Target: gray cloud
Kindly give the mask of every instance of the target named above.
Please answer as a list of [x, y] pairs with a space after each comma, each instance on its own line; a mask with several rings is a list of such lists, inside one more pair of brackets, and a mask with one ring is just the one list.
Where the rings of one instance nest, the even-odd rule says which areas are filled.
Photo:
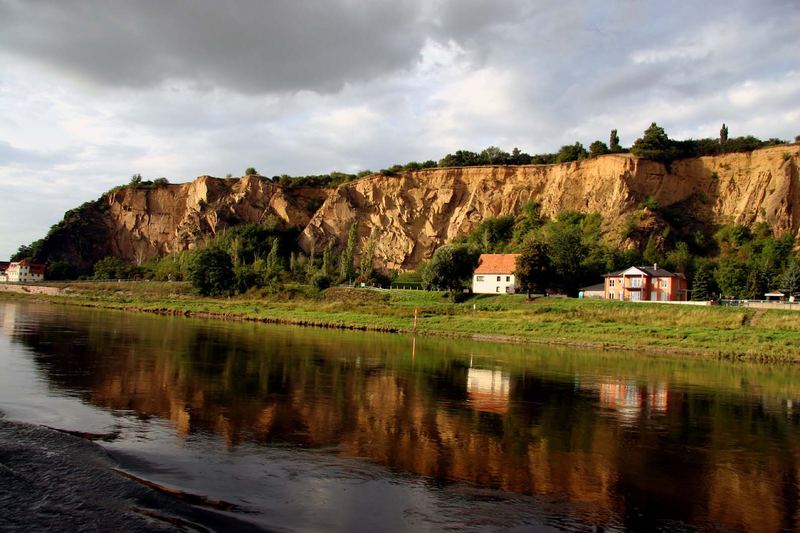
[[724, 121], [735, 135], [794, 138], [800, 123], [800, 11], [795, 0], [711, 0], [702, 4], [648, 0], [591, 1], [575, 0], [489, 2], [485, 0], [309, 1], [125, 0], [0, 0], [0, 187], [15, 194], [0, 196], [0, 258], [33, 236], [41, 236], [62, 212], [128, 179], [133, 172], [182, 182], [201, 174], [238, 174], [252, 164], [265, 174], [304, 174], [382, 168], [401, 161], [435, 159], [460, 148], [479, 150], [490, 145], [541, 152], [557, 150], [560, 145], [608, 138], [610, 128], [618, 129], [624, 145], [632, 142], [654, 120], [674, 136], [714, 136]]
[[98, 83], [115, 86], [140, 87], [152, 86], [171, 79], [191, 80], [201, 86], [225, 86], [246, 93], [308, 89], [323, 91], [337, 91], [345, 82], [367, 78], [408, 65], [416, 57], [424, 39], [424, 25], [418, 19], [419, 11], [414, 2], [290, 1], [239, 0], [234, 4], [215, 0], [143, 0], [139, 1], [115, 0], [40, 1], [4, 0], [0, 4], [0, 46], [10, 52], [76, 73]]

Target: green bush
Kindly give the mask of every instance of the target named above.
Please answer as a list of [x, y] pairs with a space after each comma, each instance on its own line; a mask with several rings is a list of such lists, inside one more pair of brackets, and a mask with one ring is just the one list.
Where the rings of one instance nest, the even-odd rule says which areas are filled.
[[187, 272], [187, 277], [192, 286], [202, 295], [227, 295], [231, 293], [235, 281], [232, 261], [229, 255], [218, 247], [211, 247], [195, 251], [190, 257]]
[[316, 273], [312, 279], [312, 283], [314, 287], [321, 291], [326, 289], [331, 286], [331, 278], [327, 275], [323, 273]]

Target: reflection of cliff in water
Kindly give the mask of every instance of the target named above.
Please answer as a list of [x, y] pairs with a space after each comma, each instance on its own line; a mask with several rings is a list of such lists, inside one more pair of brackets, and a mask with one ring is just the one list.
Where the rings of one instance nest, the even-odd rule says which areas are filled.
[[[416, 356], [412, 359], [410, 338], [234, 324], [215, 324], [147, 317], [88, 315], [73, 321], [46, 315], [38, 329], [15, 330], [14, 338], [33, 349], [35, 360], [52, 386], [75, 393], [95, 405], [171, 420], [180, 435], [213, 431], [233, 446], [244, 441], [327, 448], [446, 482], [458, 479], [518, 493], [551, 495], [589, 504], [598, 523], [620, 515], [629, 527], [646, 530], [653, 515], [696, 523], [713, 522], [753, 530], [794, 529], [798, 524], [798, 415], [765, 407], [759, 397], [695, 387], [677, 389], [664, 376], [649, 381], [633, 374], [589, 379], [582, 377], [581, 359], [537, 356], [499, 368], [497, 361], [472, 357], [446, 341], [418, 340]], [[740, 450], [746, 448], [757, 456], [743, 460]], [[600, 375], [587, 362], [585, 374]], [[500, 347], [508, 353], [518, 348]]]

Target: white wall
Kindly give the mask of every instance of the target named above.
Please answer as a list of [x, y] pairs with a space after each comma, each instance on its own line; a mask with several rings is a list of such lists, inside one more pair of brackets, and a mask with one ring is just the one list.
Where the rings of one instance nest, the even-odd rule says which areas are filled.
[[514, 293], [516, 289], [515, 275], [511, 274], [482, 274], [473, 276], [473, 280], [472, 289], [473, 293], [482, 294], [495, 294]]
[[30, 282], [41, 281], [43, 280], [43, 276], [39, 274], [31, 274], [28, 266], [19, 266], [13, 269], [9, 268], [6, 272], [6, 279], [3, 281], [12, 282]]

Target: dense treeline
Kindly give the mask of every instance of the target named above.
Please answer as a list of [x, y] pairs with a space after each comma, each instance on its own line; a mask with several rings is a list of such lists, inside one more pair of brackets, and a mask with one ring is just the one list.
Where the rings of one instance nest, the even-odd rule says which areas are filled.
[[[351, 226], [347, 242], [338, 247], [332, 243], [321, 250], [312, 249], [307, 256], [297, 246], [297, 229], [284, 227], [277, 218], [272, 217], [260, 224], [243, 224], [229, 228], [200, 248], [176, 253], [134, 265], [115, 257], [107, 257], [95, 263], [93, 279], [99, 280], [118, 279], [152, 279], [162, 281], [188, 280], [202, 295], [221, 296], [246, 292], [253, 289], [279, 290], [288, 283], [310, 284], [321, 290], [335, 283], [363, 283], [373, 285], [386, 285], [390, 283], [388, 276], [374, 268], [375, 239], [374, 234], [367, 239], [363, 249], [358, 249], [358, 229], [356, 225]], [[50, 279], [60, 279], [48, 271]]]
[[[508, 216], [486, 219], [469, 235], [437, 250], [431, 261], [419, 267], [421, 283], [457, 291], [468, 286], [480, 253], [520, 253], [516, 270], [523, 288], [529, 292], [553, 292], [576, 295], [580, 287], [602, 282], [601, 274], [637, 265], [657, 263], [671, 271], [683, 273], [689, 281], [692, 298], [699, 301], [720, 298], [763, 299], [766, 292], [777, 289], [792, 295], [800, 294], [800, 256], [794, 250], [796, 242], [791, 234], [776, 236], [767, 223], [759, 223], [752, 230], [740, 225], [723, 225], [701, 244], [663, 238], [665, 233], [651, 234], [642, 248], [619, 248], [605, 242], [601, 231], [602, 219], [600, 215], [564, 211], [551, 221], [540, 217], [538, 205], [531, 203], [516, 217]], [[650, 210], [652, 206], [643, 205], [641, 210]]]

